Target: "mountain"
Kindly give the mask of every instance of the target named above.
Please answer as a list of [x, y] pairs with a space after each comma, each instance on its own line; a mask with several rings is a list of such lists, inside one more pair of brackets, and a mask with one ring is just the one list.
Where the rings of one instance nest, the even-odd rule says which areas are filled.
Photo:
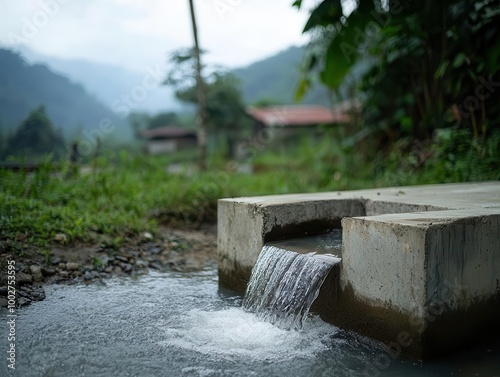
[[[296, 89], [300, 75], [300, 64], [302, 59], [303, 47], [293, 46], [270, 57], [256, 62], [246, 67], [233, 70], [233, 73], [240, 79], [244, 100], [250, 104], [262, 99], [273, 100], [279, 103], [288, 104], [294, 103], [294, 98]], [[328, 91], [323, 87], [317, 86], [310, 91], [301, 102], [305, 104], [320, 104], [328, 106], [330, 104]]]
[[0, 49], [0, 108], [0, 132], [5, 133], [11, 133], [27, 116], [30, 112], [41, 105], [45, 106], [48, 115], [55, 127], [61, 131], [67, 140], [75, 138], [84, 138], [88, 135], [96, 135], [104, 129], [107, 131], [119, 129], [121, 132], [113, 132], [113, 139], [124, 140], [133, 136], [128, 124], [109, 108], [87, 92], [81, 85], [71, 82], [68, 78], [53, 72], [47, 65], [37, 64], [28, 64], [19, 53], [4, 49]]
[[[148, 73], [142, 73], [131, 71], [121, 67], [86, 60], [76, 59], [63, 59], [38, 53], [26, 47], [21, 47], [20, 51], [26, 60], [33, 63], [40, 63], [48, 65], [54, 72], [59, 73], [84, 86], [86, 90], [97, 98], [106, 105], [112, 107], [115, 102], [120, 100], [124, 95], [133, 95], [133, 90], [139, 86], [144, 86], [143, 82]], [[140, 97], [140, 100], [135, 101], [133, 111], [158, 112], [174, 111], [182, 108], [180, 104], [176, 99], [171, 88], [152, 81], [151, 87], [148, 85], [145, 95]]]

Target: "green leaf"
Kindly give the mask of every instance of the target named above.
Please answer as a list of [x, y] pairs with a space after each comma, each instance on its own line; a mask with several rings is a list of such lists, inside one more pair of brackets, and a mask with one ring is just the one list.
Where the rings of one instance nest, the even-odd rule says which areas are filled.
[[338, 88], [348, 73], [353, 63], [357, 58], [359, 54], [356, 48], [350, 44], [337, 37], [330, 45], [326, 54], [325, 68], [320, 74], [321, 81], [331, 89]]
[[302, 78], [299, 82], [296, 92], [295, 97], [295, 101], [298, 102], [304, 97], [305, 93], [309, 90], [311, 86], [311, 81], [307, 78]]
[[334, 24], [339, 21], [343, 15], [342, 13], [341, 0], [325, 0], [321, 2], [317, 8], [313, 10], [303, 30], [303, 34], [304, 33], [318, 26], [325, 26]]
[[296, 8], [300, 9], [302, 4], [302, 0], [297, 0], [293, 2], [292, 7], [298, 7]]
[[466, 55], [462, 52], [458, 53], [454, 60], [453, 65], [454, 68], [458, 68], [467, 60], [468, 60]]
[[437, 79], [443, 77], [449, 64], [449, 62], [448, 60], [444, 60], [438, 67], [434, 75], [434, 78]]

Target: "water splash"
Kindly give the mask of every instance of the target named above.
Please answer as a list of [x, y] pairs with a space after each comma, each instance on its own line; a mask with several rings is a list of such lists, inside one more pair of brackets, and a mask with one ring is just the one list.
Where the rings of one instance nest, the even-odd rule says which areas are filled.
[[317, 297], [321, 287], [332, 266], [340, 262], [340, 258], [329, 255], [320, 255], [312, 253], [306, 254], [301, 254], [270, 245], [265, 245], [253, 269], [243, 303], [243, 308], [247, 311], [255, 313], [260, 319], [286, 329], [301, 329], [312, 304]]

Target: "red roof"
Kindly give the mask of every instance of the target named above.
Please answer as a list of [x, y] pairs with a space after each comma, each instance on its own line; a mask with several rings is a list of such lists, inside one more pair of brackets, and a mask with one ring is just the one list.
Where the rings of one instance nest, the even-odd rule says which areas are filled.
[[172, 127], [162, 127], [150, 129], [141, 132], [141, 136], [146, 139], [166, 139], [188, 137], [196, 137], [196, 132], [179, 127]]
[[315, 106], [301, 105], [299, 106], [278, 106], [261, 108], [249, 107], [246, 111], [250, 116], [268, 126], [300, 126], [322, 124], [345, 123], [350, 119], [344, 111], [334, 111], [322, 106]]

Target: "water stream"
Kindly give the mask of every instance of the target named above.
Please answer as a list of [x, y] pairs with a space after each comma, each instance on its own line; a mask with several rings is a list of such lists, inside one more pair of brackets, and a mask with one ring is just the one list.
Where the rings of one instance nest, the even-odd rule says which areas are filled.
[[[438, 363], [424, 364], [399, 358], [380, 368], [375, 365], [387, 355], [378, 345], [365, 338], [343, 332], [313, 316], [305, 322], [302, 331], [288, 331], [259, 320], [256, 316], [241, 309], [242, 297], [218, 289], [216, 266], [205, 271], [194, 273], [152, 273], [137, 279], [119, 278], [109, 280], [103, 285], [97, 284], [69, 286], [55, 285], [46, 287], [47, 299], [19, 310], [16, 325], [17, 362], [15, 371], [7, 370], [6, 358], [2, 357], [0, 376], [51, 376], [55, 377], [86, 376], [339, 376], [374, 376], [370, 371], [378, 371], [384, 376], [434, 376], [465, 375], [492, 376], [496, 356], [500, 353], [500, 344], [492, 348], [486, 346]], [[0, 349], [7, 350], [6, 327], [2, 326]], [[0, 323], [7, 323], [7, 311], [0, 309]]]
[[314, 253], [301, 254], [266, 244], [263, 248], [253, 269], [243, 303], [243, 309], [256, 314], [259, 319], [276, 325], [281, 328], [298, 330], [302, 329], [312, 304], [318, 295], [320, 288], [332, 266], [340, 262], [340, 258], [330, 255], [318, 255]]
[[[342, 331], [303, 310], [309, 302], [284, 309], [292, 315], [294, 325], [299, 320], [300, 326], [277, 326], [242, 308], [243, 297], [218, 287], [217, 269], [214, 264], [203, 271], [191, 273], [153, 273], [137, 278], [114, 278], [100, 284], [78, 285], [52, 285], [46, 287], [47, 299], [18, 310], [16, 321], [16, 371], [8, 369], [5, 355], [7, 350], [7, 310], [0, 307], [0, 321], [1, 325], [0, 349], [4, 355], [0, 364], [0, 376], [38, 377], [105, 376], [248, 376], [278, 377], [285, 376], [451, 376], [487, 376], [500, 375], [500, 343], [482, 346], [433, 363], [419, 363], [400, 357], [392, 359], [380, 345], [366, 338]], [[294, 256], [291, 265], [297, 260], [296, 271], [302, 271], [301, 265], [311, 263], [322, 273], [330, 267], [332, 260], [324, 264], [309, 256], [307, 260]], [[248, 297], [244, 305], [252, 307], [258, 306], [256, 299]], [[272, 273], [264, 268], [262, 274]], [[319, 279], [313, 285], [321, 284]]]

